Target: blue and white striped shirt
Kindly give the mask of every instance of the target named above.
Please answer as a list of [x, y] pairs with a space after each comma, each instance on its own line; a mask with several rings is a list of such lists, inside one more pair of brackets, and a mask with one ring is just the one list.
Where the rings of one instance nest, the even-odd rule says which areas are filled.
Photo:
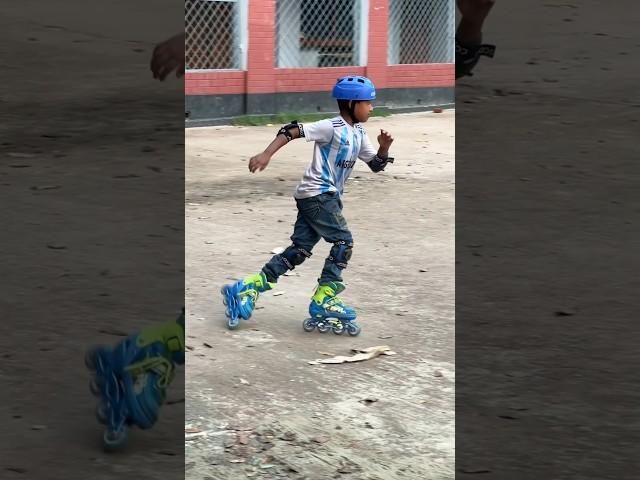
[[331, 119], [327, 119], [312, 123], [299, 125], [301, 133], [308, 142], [315, 141], [312, 163], [306, 170], [301, 181], [295, 190], [294, 197], [299, 199], [312, 197], [327, 192], [336, 192], [342, 196], [344, 189], [344, 184], [349, 177], [358, 158], [368, 163], [374, 158], [377, 152], [374, 148], [361, 124], [356, 124], [352, 127], [339, 116]]

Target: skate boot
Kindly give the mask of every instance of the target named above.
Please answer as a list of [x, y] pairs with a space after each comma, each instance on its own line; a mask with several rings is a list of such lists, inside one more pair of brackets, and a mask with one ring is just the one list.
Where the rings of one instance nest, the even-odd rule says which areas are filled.
[[316, 327], [320, 333], [325, 333], [331, 330], [338, 335], [342, 335], [346, 330], [349, 335], [354, 336], [358, 335], [361, 330], [360, 326], [355, 322], [356, 318], [356, 313], [354, 309], [347, 306], [342, 301], [337, 295], [346, 289], [343, 284], [338, 282], [329, 282], [318, 285], [309, 307], [309, 313], [311, 317], [303, 322], [303, 329], [308, 332], [312, 332]]
[[250, 318], [255, 307], [259, 294], [272, 289], [274, 284], [268, 282], [265, 273], [261, 272], [245, 278], [232, 285], [226, 285], [222, 287], [221, 292], [223, 296], [223, 302], [226, 306], [226, 315], [228, 318], [228, 325], [229, 329], [234, 329], [238, 327], [240, 322], [240, 318], [247, 320]]
[[126, 338], [114, 347], [100, 346], [90, 349], [85, 355], [85, 364], [94, 376], [90, 384], [91, 391], [99, 399], [96, 414], [98, 421], [106, 426], [103, 441], [105, 450], [112, 451], [123, 446], [127, 438], [129, 426], [137, 426], [142, 429], [151, 428], [157, 421], [160, 409], [165, 399], [166, 389], [174, 378], [175, 366], [185, 364], [184, 309], [178, 320], [161, 326], [148, 328]]

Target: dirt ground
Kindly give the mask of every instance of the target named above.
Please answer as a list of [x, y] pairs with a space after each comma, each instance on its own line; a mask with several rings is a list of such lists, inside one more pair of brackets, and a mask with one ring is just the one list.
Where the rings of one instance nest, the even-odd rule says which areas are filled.
[[460, 80], [456, 87], [456, 370], [456, 466], [459, 477], [492, 480], [587, 479], [638, 479], [638, 386], [637, 379], [638, 232], [638, 91], [635, 79], [627, 75], [629, 59], [638, 53], [636, 4], [629, 0], [606, 4], [594, 0], [537, 2], [497, 2], [486, 24], [485, 41], [497, 44], [496, 58], [480, 60], [474, 77]]
[[[359, 161], [344, 194], [344, 212], [354, 236], [354, 254], [345, 273], [347, 288], [341, 297], [356, 309], [363, 331], [359, 337], [303, 332], [301, 327], [319, 273], [330, 246], [321, 240], [310, 259], [279, 281], [276, 289], [261, 296], [253, 318], [235, 331], [228, 331], [219, 289], [224, 284], [260, 269], [275, 247], [287, 247], [297, 209], [291, 194], [311, 158], [312, 144], [300, 140], [283, 147], [266, 170], [258, 174], [248, 173], [248, 159], [272, 141], [277, 126], [199, 128], [186, 130], [186, 289], [188, 348], [186, 383], [186, 473], [188, 479], [287, 478], [317, 480], [336, 478], [367, 480], [420, 479], [452, 479], [454, 473], [454, 110], [438, 114], [429, 112], [372, 119], [366, 126], [374, 142], [377, 129], [385, 128], [396, 137], [391, 150], [397, 161], [384, 172], [376, 175]], [[398, 354], [353, 364], [313, 365], [306, 363], [327, 354], [348, 355], [351, 349], [387, 345]]]

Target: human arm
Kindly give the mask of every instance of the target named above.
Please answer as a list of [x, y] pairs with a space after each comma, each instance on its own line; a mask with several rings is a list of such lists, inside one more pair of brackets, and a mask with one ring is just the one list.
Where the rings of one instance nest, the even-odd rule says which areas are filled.
[[388, 163], [393, 163], [394, 159], [393, 157], [389, 157], [389, 150], [394, 138], [386, 131], [381, 129], [377, 138], [379, 146], [376, 151], [366, 134], [363, 135], [362, 148], [359, 157], [364, 161], [365, 161], [371, 170], [376, 173], [383, 170]]
[[333, 132], [333, 128], [330, 120], [321, 120], [321, 121], [303, 125], [296, 122], [295, 121], [281, 128], [277, 133], [276, 137], [264, 151], [251, 158], [249, 164], [249, 169], [252, 173], [264, 170], [270, 162], [273, 155], [290, 141], [298, 138], [305, 137], [307, 141], [330, 142]]
[[167, 76], [175, 69], [177, 78], [183, 77], [185, 69], [185, 33], [182, 32], [157, 45], [154, 49], [152, 56], [150, 67], [154, 78], [164, 81]]
[[[252, 157], [249, 162], [249, 169], [251, 173], [264, 170], [266, 168], [274, 154], [291, 140], [283, 133], [279, 132], [275, 138], [264, 151]], [[288, 132], [292, 140], [300, 137], [300, 129], [297, 127], [288, 129]]]

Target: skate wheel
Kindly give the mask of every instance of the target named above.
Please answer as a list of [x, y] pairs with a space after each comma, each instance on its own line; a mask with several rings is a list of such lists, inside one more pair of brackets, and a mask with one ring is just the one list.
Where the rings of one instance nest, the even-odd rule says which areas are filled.
[[92, 378], [89, 383], [89, 388], [92, 394], [97, 397], [101, 395], [101, 391], [100, 384], [97, 378]]
[[125, 426], [119, 431], [112, 431], [106, 430], [103, 436], [103, 446], [106, 451], [114, 451], [119, 449], [125, 444], [127, 437], [127, 432]]
[[353, 323], [352, 323], [348, 325], [347, 330], [349, 335], [351, 336], [355, 336], [359, 335], [361, 331], [361, 327]]
[[321, 323], [317, 325], [317, 328], [320, 333], [327, 333], [331, 328], [328, 324], [324, 323]]
[[341, 335], [344, 333], [345, 329], [343, 325], [341, 324], [333, 327], [333, 333], [337, 335]]
[[84, 359], [85, 365], [89, 371], [94, 372], [98, 371], [103, 369], [104, 365], [105, 357], [109, 357], [112, 352], [111, 348], [106, 347], [102, 346], [96, 346], [86, 351]]
[[85, 365], [88, 370], [92, 371], [96, 371], [97, 363], [97, 359], [98, 347], [96, 347], [86, 351], [84, 359]]
[[99, 403], [96, 407], [95, 414], [96, 418], [100, 424], [106, 425], [108, 420], [107, 418], [106, 409], [104, 405], [105, 404]]
[[316, 326], [313, 320], [313, 319], [310, 318], [303, 321], [303, 330], [306, 332], [311, 332], [315, 330]]

